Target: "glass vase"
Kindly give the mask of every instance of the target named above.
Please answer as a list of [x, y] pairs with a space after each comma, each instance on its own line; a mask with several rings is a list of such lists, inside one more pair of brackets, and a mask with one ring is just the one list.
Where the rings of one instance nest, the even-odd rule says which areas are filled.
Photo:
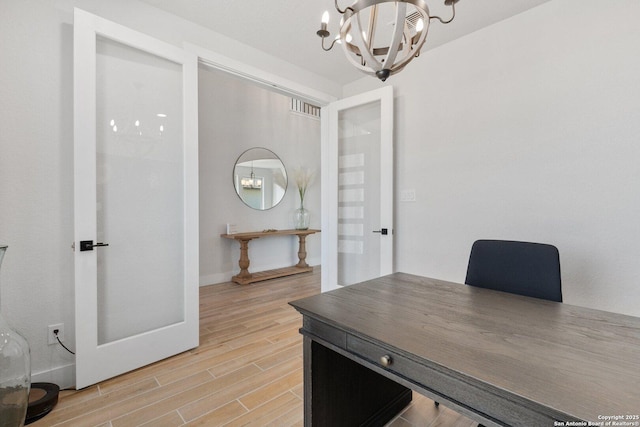
[[296, 210], [294, 214], [294, 225], [295, 229], [300, 230], [308, 230], [309, 226], [310, 219], [309, 212], [302, 206]]
[[[0, 311], [0, 427], [23, 427], [28, 405], [31, 374], [30, 369], [30, 350], [26, 340], [8, 325]], [[8, 246], [0, 246], [0, 267], [6, 250]]]

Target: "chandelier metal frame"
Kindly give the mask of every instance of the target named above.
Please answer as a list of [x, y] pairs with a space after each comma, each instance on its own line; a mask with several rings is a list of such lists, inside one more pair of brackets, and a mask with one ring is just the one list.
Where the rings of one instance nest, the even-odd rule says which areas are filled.
[[[320, 28], [316, 33], [322, 40], [322, 49], [328, 51], [332, 49], [336, 43], [341, 44], [348, 59], [355, 67], [367, 74], [377, 76], [380, 80], [384, 81], [390, 76], [399, 72], [414, 58], [418, 56], [427, 36], [430, 21], [435, 19], [444, 24], [452, 22], [455, 17], [455, 4], [459, 0], [445, 0], [444, 4], [452, 7], [452, 18], [445, 20], [438, 16], [431, 16], [426, 0], [357, 0], [350, 6], [342, 10], [335, 0], [335, 8], [342, 16], [339, 34], [328, 47], [325, 47], [325, 38], [330, 37], [330, 33], [327, 29], [328, 23], [328, 12], [324, 13]], [[375, 40], [378, 17], [378, 6], [384, 3], [395, 3], [395, 21], [391, 39], [389, 45], [382, 47], [375, 47]], [[420, 16], [415, 25], [407, 19], [407, 5], [413, 5]], [[362, 12], [371, 8], [367, 26], [362, 23]]]

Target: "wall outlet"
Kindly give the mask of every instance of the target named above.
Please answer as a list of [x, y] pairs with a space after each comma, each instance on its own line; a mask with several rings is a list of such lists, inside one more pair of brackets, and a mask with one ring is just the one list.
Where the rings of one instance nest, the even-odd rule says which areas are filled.
[[401, 191], [400, 196], [400, 201], [403, 202], [415, 202], [416, 200], [416, 194], [415, 189], [406, 189]]
[[51, 345], [58, 344], [58, 340], [56, 338], [56, 334], [53, 332], [57, 330], [57, 337], [61, 340], [59, 341], [64, 341], [64, 324], [61, 323], [59, 324], [48, 325], [48, 344]]

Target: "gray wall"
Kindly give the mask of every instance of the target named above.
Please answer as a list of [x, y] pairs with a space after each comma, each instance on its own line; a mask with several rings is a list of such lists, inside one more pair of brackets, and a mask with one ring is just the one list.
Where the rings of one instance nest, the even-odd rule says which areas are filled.
[[[423, 54], [387, 82], [395, 87], [396, 107], [396, 195], [403, 189], [416, 189], [416, 202], [402, 202], [396, 197], [396, 270], [464, 282], [470, 246], [476, 239], [491, 238], [554, 243], [560, 251], [565, 302], [640, 316], [640, 165], [640, 77], [640, 30], [636, 17], [640, 16], [640, 1], [617, 0], [614, 7], [600, 0], [555, 0]], [[345, 96], [380, 86], [374, 79], [363, 79], [345, 88]], [[447, 31], [447, 27], [434, 25], [431, 31]], [[465, 13], [462, 2], [458, 14]]]

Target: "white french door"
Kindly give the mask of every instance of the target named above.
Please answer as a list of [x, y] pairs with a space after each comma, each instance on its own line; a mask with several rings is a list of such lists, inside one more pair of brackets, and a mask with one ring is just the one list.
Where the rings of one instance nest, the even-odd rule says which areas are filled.
[[323, 108], [324, 117], [322, 145], [322, 247], [323, 256], [322, 292], [393, 273], [393, 87], [387, 86], [380, 89], [337, 101]]
[[81, 388], [195, 347], [198, 343], [198, 182], [197, 125], [197, 59], [196, 55], [76, 8], [74, 18], [74, 138], [75, 288], [76, 388]]

